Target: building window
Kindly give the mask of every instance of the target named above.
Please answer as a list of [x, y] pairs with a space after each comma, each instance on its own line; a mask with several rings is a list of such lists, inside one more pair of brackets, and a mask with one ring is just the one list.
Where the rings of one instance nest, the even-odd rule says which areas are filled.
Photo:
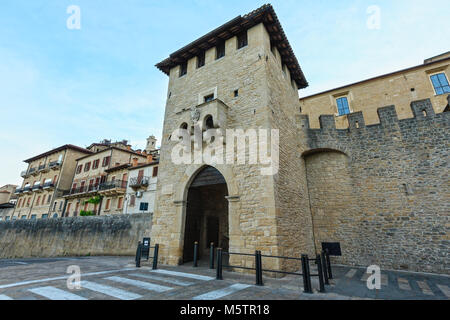
[[92, 169], [97, 169], [99, 166], [99, 159], [98, 159], [94, 161], [93, 162]]
[[48, 214], [43, 214], [41, 218], [43, 219], [47, 219], [48, 218]]
[[89, 171], [91, 166], [91, 162], [90, 162], [86, 164], [85, 163], [85, 167], [84, 172], [88, 172]]
[[53, 218], [58, 218], [58, 214], [55, 213], [53, 216]]
[[49, 195], [48, 194], [47, 200], [47, 204], [50, 204], [51, 200], [51, 196]]
[[36, 206], [39, 206], [40, 204], [41, 195], [40, 197], [39, 195], [36, 202]]
[[216, 59], [219, 59], [225, 56], [225, 42], [223, 41], [219, 43], [216, 48]]
[[155, 177], [157, 177], [158, 173], [158, 167], [157, 166], [153, 168], [153, 172], [152, 176]]
[[84, 166], [81, 165], [80, 164], [77, 168], [77, 172], [75, 173], [80, 174], [82, 170], [82, 168]]
[[341, 97], [343, 98], [339, 98], [336, 100], [338, 109], [339, 116], [350, 114], [350, 110], [347, 97]]
[[123, 197], [120, 197], [118, 200], [118, 204], [117, 209], [122, 209], [123, 203]]
[[185, 62], [181, 64], [180, 67], [180, 72], [179, 76], [181, 77], [187, 74], [187, 62]]
[[148, 211], [149, 204], [145, 202], [141, 202], [143, 203], [140, 203], [140, 211]]
[[209, 95], [204, 97], [204, 102], [207, 103], [214, 100], [214, 94]]
[[440, 74], [435, 74], [430, 77], [436, 93], [436, 95], [440, 95], [448, 93], [450, 93], [450, 88], [448, 80], [445, 74], [443, 73], [438, 73]]
[[135, 205], [136, 196], [135, 195], [131, 195], [130, 198], [130, 206], [134, 207]]
[[243, 32], [237, 36], [237, 48], [240, 49], [247, 46], [248, 44], [248, 40], [247, 31], [246, 31], [244, 32]]
[[197, 57], [197, 68], [200, 68], [204, 66], [205, 64], [205, 51], [202, 51]]
[[234, 91], [234, 97], [238, 97], [239, 95], [239, 90], [238, 89]]
[[22, 215], [21, 220], [26, 220], [27, 216], [26, 215]]
[[105, 210], [109, 210], [110, 208], [110, 201], [111, 203], [110, 199], [107, 199], [106, 203]]
[[111, 157], [109, 156], [104, 158], [102, 163], [102, 167], [107, 167], [109, 165]]

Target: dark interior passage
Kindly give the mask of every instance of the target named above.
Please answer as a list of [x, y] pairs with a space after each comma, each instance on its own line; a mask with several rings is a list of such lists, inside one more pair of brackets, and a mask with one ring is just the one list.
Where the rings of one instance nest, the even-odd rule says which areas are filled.
[[211, 167], [207, 167], [199, 173], [191, 185], [188, 192], [184, 246], [183, 259], [184, 263], [189, 262], [193, 260], [194, 243], [199, 242], [199, 258], [209, 258], [209, 253], [210, 243], [213, 242], [216, 247], [220, 247], [227, 251], [229, 247], [228, 203], [227, 199], [225, 198], [228, 194], [227, 186], [223, 177], [217, 170]]

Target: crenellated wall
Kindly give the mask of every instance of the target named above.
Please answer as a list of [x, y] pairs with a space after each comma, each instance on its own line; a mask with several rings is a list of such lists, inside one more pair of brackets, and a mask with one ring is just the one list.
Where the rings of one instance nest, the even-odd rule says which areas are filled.
[[320, 117], [321, 129], [310, 129], [308, 116], [300, 116], [298, 126], [306, 133], [309, 149], [304, 153], [316, 248], [320, 249], [322, 242], [340, 242], [344, 256], [334, 259], [336, 263], [365, 266], [376, 264], [384, 268], [400, 269], [429, 272], [450, 273], [449, 256], [449, 223], [450, 201], [449, 156], [448, 152], [450, 112], [435, 114], [429, 99], [411, 103], [414, 118], [398, 120], [394, 105], [378, 109], [380, 124], [366, 126], [361, 112], [349, 115], [349, 129], [336, 129], [333, 115]]

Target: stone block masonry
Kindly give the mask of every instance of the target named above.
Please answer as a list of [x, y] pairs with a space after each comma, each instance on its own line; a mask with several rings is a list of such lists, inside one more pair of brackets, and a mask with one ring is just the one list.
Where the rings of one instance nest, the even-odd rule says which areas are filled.
[[361, 112], [349, 115], [349, 129], [336, 129], [333, 116], [320, 117], [321, 129], [310, 129], [308, 116], [300, 116], [299, 127], [306, 132], [309, 148], [304, 154], [307, 172], [307, 181], [313, 219], [313, 225], [316, 248], [320, 249], [322, 242], [341, 242], [343, 256], [334, 259], [334, 263], [365, 266], [375, 264], [385, 268], [449, 274], [449, 226], [450, 199], [449, 158], [449, 136], [450, 112], [435, 114], [429, 99], [414, 102], [410, 105], [415, 118], [398, 120], [394, 105], [377, 110], [381, 124], [366, 126]]
[[43, 257], [79, 256], [91, 255], [96, 256], [131, 256], [135, 254], [137, 243], [145, 236], [149, 236], [152, 223], [152, 214], [135, 214], [133, 215], [125, 215], [94, 217], [84, 217], [34, 220], [19, 220], [0, 223], [0, 259]]

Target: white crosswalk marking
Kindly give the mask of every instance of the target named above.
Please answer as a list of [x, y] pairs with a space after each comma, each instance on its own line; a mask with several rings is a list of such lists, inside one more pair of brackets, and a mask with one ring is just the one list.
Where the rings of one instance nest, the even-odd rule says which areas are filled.
[[212, 277], [205, 276], [194, 274], [185, 273], [172, 271], [164, 270], [154, 270], [151, 272], [157, 273], [175, 276], [193, 279], [205, 281], [210, 281], [215, 279]]
[[105, 279], [108, 280], [124, 284], [130, 285], [141, 288], [151, 291], [158, 292], [164, 292], [172, 290], [173, 288], [168, 287], [154, 284], [137, 280], [114, 276], [115, 277], [110, 277]]
[[229, 287], [223, 289], [217, 290], [203, 294], [193, 298], [193, 300], [215, 300], [232, 294], [245, 289], [251, 287], [251, 285], [240, 284], [236, 284]]
[[346, 277], [351, 278], [356, 274], [357, 270], [355, 269], [350, 269], [352, 270], [348, 271], [346, 275], [345, 275]]
[[195, 283], [189, 282], [187, 282], [179, 280], [173, 279], [169, 279], [152, 275], [142, 274], [130, 274], [130, 276], [133, 276], [151, 280], [155, 280], [158, 281], [172, 284], [180, 286], [190, 286], [194, 284]]
[[411, 289], [411, 287], [408, 280], [403, 278], [398, 278], [398, 282], [399, 288], [403, 290], [407, 290], [410, 291]]
[[1, 295], [0, 293], [0, 300], [4, 300], [2, 301], [7, 300], [13, 300], [13, 299], [5, 295]]
[[422, 292], [426, 295], [434, 295], [434, 294], [426, 282], [427, 281], [417, 281], [419, 287], [421, 288]]
[[29, 289], [29, 291], [38, 295], [42, 296], [51, 300], [87, 300], [86, 298], [79, 296], [63, 290], [53, 287], [48, 286], [50, 287], [43, 287], [31, 289]]
[[437, 284], [438, 288], [448, 297], [446, 298], [450, 298], [450, 291], [449, 287], [445, 285], [441, 285]]
[[120, 289], [109, 286], [96, 283], [87, 281], [82, 281], [81, 283], [81, 287], [84, 288], [104, 294], [122, 300], [133, 300], [141, 298], [143, 296], [133, 293]]

